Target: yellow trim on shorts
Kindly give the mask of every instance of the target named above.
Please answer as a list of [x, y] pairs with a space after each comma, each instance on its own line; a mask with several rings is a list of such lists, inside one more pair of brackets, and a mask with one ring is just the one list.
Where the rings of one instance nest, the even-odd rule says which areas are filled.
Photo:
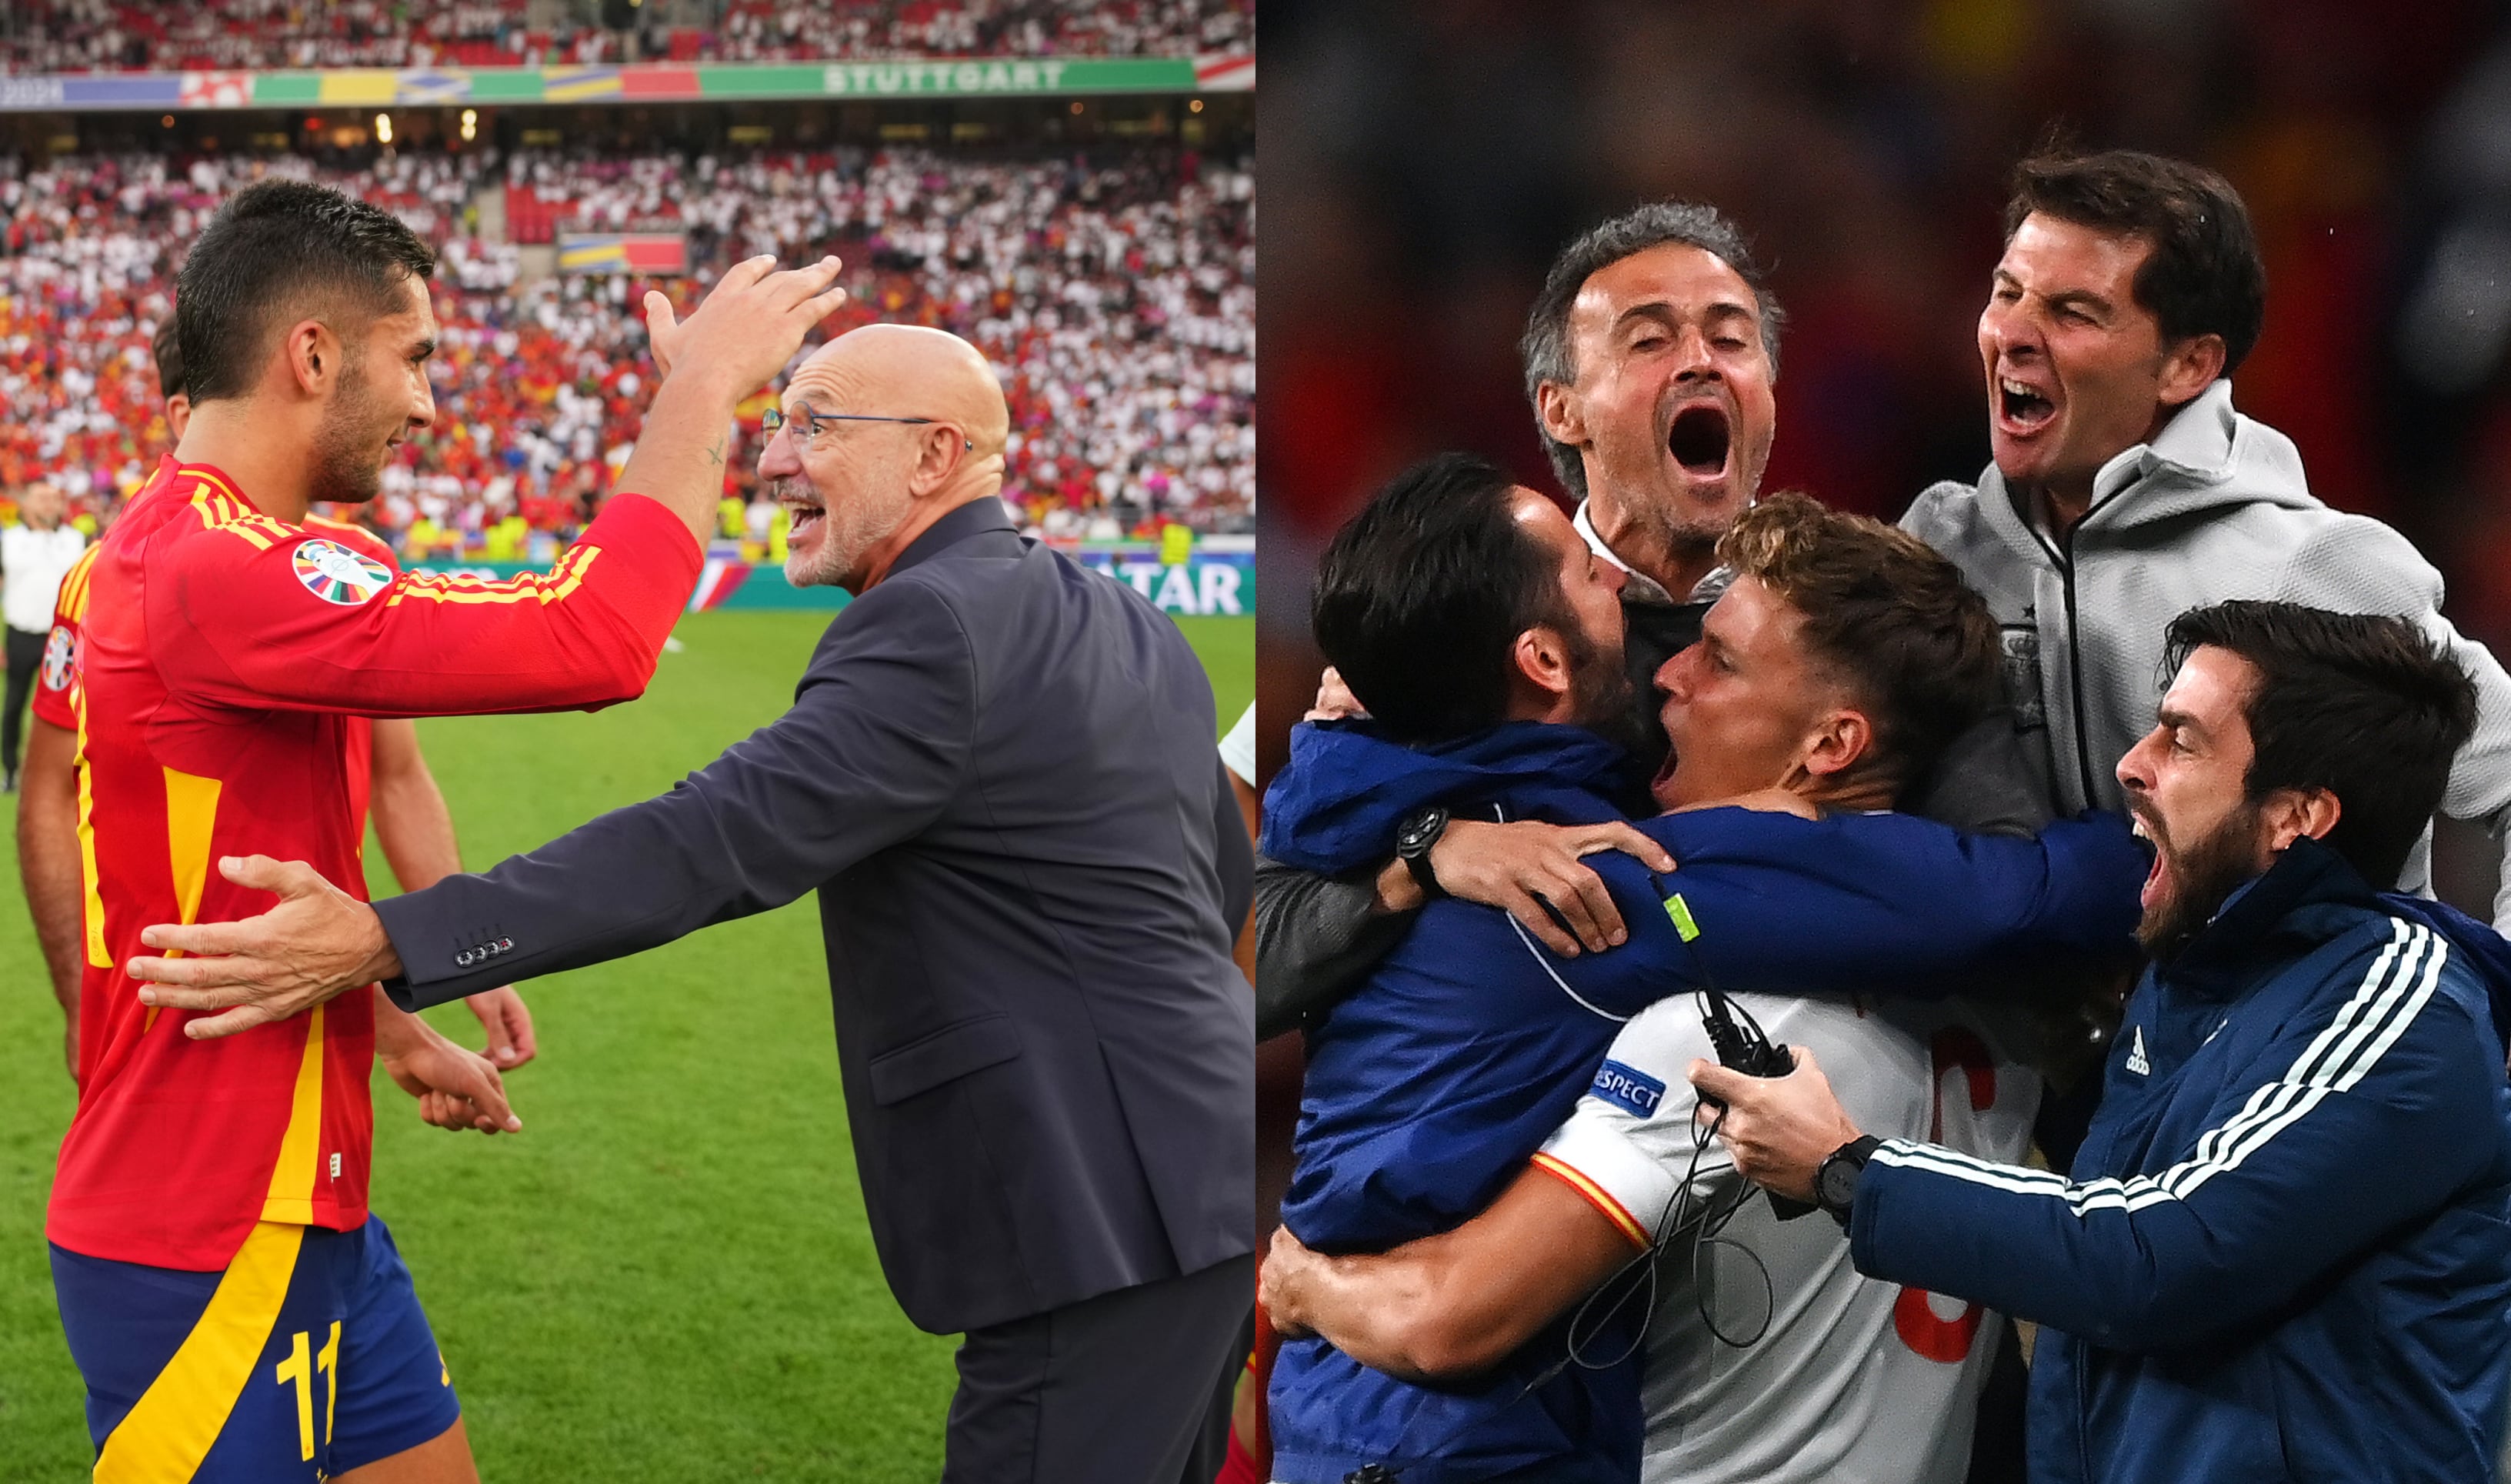
[[230, 1263], [201, 1318], [140, 1398], [105, 1440], [92, 1476], [98, 1484], [182, 1484], [192, 1478], [222, 1431], [279, 1318], [306, 1229], [298, 1224], [257, 1223]]

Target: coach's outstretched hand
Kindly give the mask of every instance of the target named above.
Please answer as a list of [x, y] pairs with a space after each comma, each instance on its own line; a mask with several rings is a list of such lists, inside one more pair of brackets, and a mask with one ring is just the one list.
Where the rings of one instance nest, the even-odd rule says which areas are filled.
[[338, 889], [302, 862], [283, 863], [257, 855], [221, 858], [218, 869], [226, 879], [249, 888], [275, 892], [280, 901], [260, 916], [227, 923], [152, 925], [140, 937], [150, 948], [182, 953], [183, 957], [135, 957], [127, 965], [133, 977], [149, 982], [138, 993], [143, 1004], [224, 1013], [188, 1022], [184, 1033], [193, 1039], [215, 1038], [293, 1016], [351, 988], [398, 975], [402, 967], [371, 907]]

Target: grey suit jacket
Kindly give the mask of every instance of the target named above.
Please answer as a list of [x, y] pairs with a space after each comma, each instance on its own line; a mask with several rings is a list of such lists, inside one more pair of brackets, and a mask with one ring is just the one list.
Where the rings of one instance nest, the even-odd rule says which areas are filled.
[[1016, 534], [997, 500], [981, 499], [950, 513], [908, 548], [886, 579], [843, 609], [826, 633], [789, 713], [662, 797], [610, 813], [529, 854], [376, 905], [408, 977], [385, 988], [406, 1008], [638, 951], [819, 890], [840, 1061], [861, 1183], [883, 1269], [909, 1318], [935, 1333], [983, 1327], [1128, 1286], [1193, 1271], [1250, 1251], [1253, 1226], [1253, 998], [1229, 953], [1253, 887], [1249, 842], [1217, 762], [1214, 702], [1202, 665], [1171, 620], [1131, 590]]

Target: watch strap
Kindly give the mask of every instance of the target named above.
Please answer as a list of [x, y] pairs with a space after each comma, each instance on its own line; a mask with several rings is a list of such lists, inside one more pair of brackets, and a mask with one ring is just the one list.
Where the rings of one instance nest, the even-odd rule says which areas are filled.
[[[1848, 1223], [1854, 1196], [1855, 1181], [1883, 1141], [1877, 1136], [1864, 1135], [1843, 1145], [1827, 1157], [1818, 1168], [1815, 1186], [1817, 1203], [1840, 1222], [1844, 1229]], [[1848, 1192], [1835, 1200], [1831, 1189], [1835, 1167], [1847, 1169], [1851, 1176]]]
[[1429, 856], [1450, 820], [1447, 810], [1433, 806], [1419, 810], [1404, 819], [1399, 830], [1398, 855], [1427, 898], [1434, 901], [1449, 895], [1437, 879]]

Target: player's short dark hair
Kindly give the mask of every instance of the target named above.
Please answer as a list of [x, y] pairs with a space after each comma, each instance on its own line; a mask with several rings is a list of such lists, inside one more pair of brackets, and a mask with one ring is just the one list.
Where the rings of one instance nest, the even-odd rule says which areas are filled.
[[2445, 647], [2408, 618], [2333, 612], [2287, 603], [2242, 600], [2190, 609], [2174, 620], [2166, 633], [2166, 679], [2199, 646], [2221, 647], [2249, 661], [2260, 678], [2243, 707], [2255, 750], [2244, 785], [2253, 803], [2281, 789], [2326, 789], [2339, 800], [2339, 821], [2323, 840], [2376, 888], [2392, 884], [2439, 806], [2454, 759], [2473, 733], [2477, 717], [2476, 686]]
[[1800, 492], [1785, 491], [1762, 498], [1740, 517], [1719, 541], [1718, 558], [1738, 577], [1752, 576], [1801, 614], [1800, 635], [1811, 657], [1855, 698], [1874, 727], [1874, 745], [1849, 771], [1885, 781], [1896, 799], [1932, 769], [1947, 746], [1998, 703], [2001, 696], [2002, 653], [1998, 628], [1984, 599], [1966, 584], [1957, 568], [1915, 536], [1874, 520], [1831, 509]]
[[2156, 317], [2164, 340], [2174, 342], [2210, 333], [2221, 337], [2226, 351], [2222, 374], [2231, 375], [2254, 346], [2263, 326], [2265, 268], [2244, 202], [2223, 176], [2192, 163], [2136, 151], [2113, 150], [2091, 153], [2043, 152], [2025, 159], [2016, 168], [2004, 224], [2009, 241], [2026, 216], [2034, 213], [2104, 232], [2141, 237], [2153, 249], [2131, 282], [2135, 302]]
[[372, 320], [397, 310], [404, 279], [432, 277], [436, 258], [424, 242], [392, 214], [325, 185], [274, 178], [248, 186], [229, 200], [198, 237], [176, 280], [177, 347], [188, 392], [195, 404], [249, 394], [268, 353], [268, 335], [290, 316], [338, 316], [332, 330], [346, 342], [359, 342]]
[[1719, 258], [1751, 288], [1757, 301], [1762, 344], [1775, 378], [1785, 315], [1738, 226], [1715, 207], [1701, 203], [1663, 201], [1642, 205], [1595, 225], [1565, 248], [1554, 260], [1531, 308], [1520, 344], [1526, 394], [1534, 410], [1539, 437], [1564, 487], [1581, 499], [1588, 491], [1578, 449], [1554, 440], [1542, 424], [1539, 394], [1544, 383], [1572, 384], [1578, 372], [1569, 334], [1570, 309], [1587, 281], [1602, 269], [1652, 248], [1672, 244], [1696, 248]]
[[171, 316], [160, 325], [152, 340], [152, 356], [161, 390], [161, 401], [184, 394], [183, 364], [175, 319]]
[[1312, 605], [1312, 627], [1319, 648], [1387, 735], [1406, 744], [1444, 741], [1499, 724], [1506, 717], [1512, 650], [1518, 635], [1538, 624], [1576, 634], [1561, 585], [1558, 561], [1514, 519], [1510, 495], [1517, 483], [1491, 463], [1470, 454], [1443, 453], [1417, 463], [1395, 478], [1335, 535], [1319, 562]]

